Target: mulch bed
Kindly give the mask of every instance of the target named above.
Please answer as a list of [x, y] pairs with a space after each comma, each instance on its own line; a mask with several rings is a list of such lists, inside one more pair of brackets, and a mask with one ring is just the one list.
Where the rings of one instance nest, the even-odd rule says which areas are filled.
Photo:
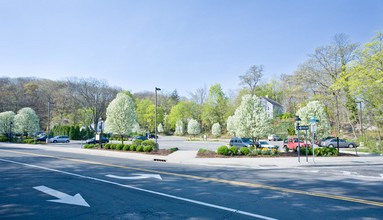
[[[218, 154], [217, 153], [212, 151], [207, 151], [209, 152], [199, 153], [197, 154], [197, 158], [240, 158], [258, 158], [263, 157], [261, 158], [280, 157], [297, 157], [299, 153], [295, 152], [281, 152], [280, 154], [272, 156], [268, 155], [247, 156], [242, 155], [230, 156], [226, 156]], [[355, 155], [347, 153], [338, 153], [340, 154], [336, 157], [359, 157]], [[300, 156], [305, 156], [305, 154], [301, 154]], [[318, 156], [321, 157], [323, 156]]]

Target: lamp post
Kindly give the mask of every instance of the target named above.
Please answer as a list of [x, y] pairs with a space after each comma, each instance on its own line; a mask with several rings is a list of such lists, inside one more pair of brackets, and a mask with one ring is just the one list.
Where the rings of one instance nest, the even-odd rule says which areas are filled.
[[300, 122], [301, 120], [299, 116], [294, 116], [296, 117], [295, 120], [297, 125], [296, 128], [298, 135], [298, 163], [300, 163], [300, 127], [299, 129]]
[[102, 140], [103, 126], [103, 121], [102, 117], [99, 118], [100, 124], [100, 130], [99, 141], [99, 145], [101, 149], [103, 148], [102, 144]]
[[9, 135], [9, 141], [12, 142], [12, 129], [13, 123], [11, 120], [10, 124]]
[[157, 99], [157, 91], [161, 91], [161, 89], [157, 87], [155, 87], [155, 129], [154, 127], [155, 131], [155, 138], [156, 146], [156, 150], [158, 150], [159, 146], [158, 148], [157, 132], [157, 104], [158, 106]]
[[362, 137], [364, 137], [363, 127], [362, 122], [362, 101], [356, 101], [357, 104], [359, 104], [359, 112], [360, 110], [359, 118], [360, 126]]

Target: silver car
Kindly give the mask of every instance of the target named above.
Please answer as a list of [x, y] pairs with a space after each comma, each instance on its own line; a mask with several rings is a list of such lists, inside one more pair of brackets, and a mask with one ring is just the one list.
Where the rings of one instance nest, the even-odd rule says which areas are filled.
[[52, 143], [69, 143], [70, 141], [69, 137], [68, 136], [64, 136], [62, 135], [60, 136], [56, 136], [52, 138], [49, 139], [49, 142]]
[[[324, 141], [321, 142], [321, 146], [324, 147], [328, 147], [332, 148], [333, 147], [337, 147], [337, 139], [335, 138], [331, 138], [333, 139], [328, 139]], [[341, 148], [345, 148], [347, 147], [352, 148], [357, 147], [357, 144], [353, 142], [347, 142], [347, 141], [343, 139], [339, 139], [339, 147]]]
[[235, 137], [231, 138], [231, 139], [229, 143], [230, 146], [236, 146], [237, 148], [246, 147], [254, 146], [254, 144], [251, 138], [244, 138]]

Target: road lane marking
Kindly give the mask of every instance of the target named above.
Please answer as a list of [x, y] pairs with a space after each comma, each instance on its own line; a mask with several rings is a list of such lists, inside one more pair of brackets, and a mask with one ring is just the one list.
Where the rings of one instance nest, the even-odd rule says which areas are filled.
[[96, 165], [100, 165], [138, 171], [155, 173], [174, 176], [200, 180], [216, 182], [228, 184], [238, 186], [243, 186], [253, 188], [259, 188], [289, 193], [318, 197], [338, 200], [357, 203], [375, 206], [383, 207], [383, 202], [380, 202], [368, 200], [342, 196], [328, 194], [316, 192], [311, 192], [280, 187], [276, 187], [272, 186], [253, 183], [249, 183], [222, 179], [198, 176], [186, 174], [173, 173], [171, 172], [153, 170], [141, 168], [131, 167], [119, 165], [109, 164], [98, 162], [78, 159], [61, 157], [49, 155], [31, 153], [27, 152], [22, 152], [7, 150], [0, 149], [2, 151], [21, 154], [46, 157], [65, 160], [83, 163]]
[[[126, 188], [147, 193], [170, 198], [182, 201], [196, 204], [208, 207], [222, 210], [239, 214], [257, 218], [267, 220], [277, 220], [277, 219], [261, 215], [240, 210], [218, 205], [213, 204], [200, 201], [186, 198], [173, 195], [155, 191], [132, 186], [111, 181], [107, 180], [79, 174], [63, 171], [46, 167], [29, 164], [10, 160], [2, 159], [0, 157], [0, 161], [2, 161], [16, 164], [30, 167], [40, 169], [56, 172], [81, 178], [88, 179], [109, 184], [115, 185]], [[58, 196], [63, 195], [61, 192], [57, 193], [51, 191], [46, 193], [51, 195]], [[45, 188], [37, 187], [37, 190], [46, 191]], [[51, 201], [56, 201], [55, 199]]]
[[162, 180], [161, 176], [158, 174], [145, 174], [139, 173], [135, 173], [131, 175], [135, 175], [133, 176], [129, 176], [127, 177], [125, 176], [111, 175], [112, 174], [104, 175], [111, 178], [121, 179], [130, 180], [142, 179], [155, 178], [161, 180]]
[[82, 196], [78, 193], [76, 195], [72, 196], [45, 186], [38, 186], [36, 187], [32, 187], [35, 189], [42, 192], [57, 198], [56, 200], [49, 200], [47, 201], [53, 202], [62, 203], [66, 204], [77, 205], [81, 206], [90, 207], [88, 203], [84, 200]]

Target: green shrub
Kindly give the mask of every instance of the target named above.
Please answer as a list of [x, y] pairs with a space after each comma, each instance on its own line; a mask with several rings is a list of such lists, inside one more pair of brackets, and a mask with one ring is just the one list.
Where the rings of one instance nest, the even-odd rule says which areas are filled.
[[83, 147], [87, 149], [96, 148], [100, 145], [94, 144], [85, 144]]
[[231, 146], [229, 149], [229, 153], [228, 151], [229, 155], [237, 155], [238, 153], [238, 148], [235, 146]]
[[107, 143], [109, 144], [104, 144], [103, 147], [105, 149], [111, 149], [111, 145], [113, 144]]
[[136, 149], [137, 152], [143, 152], [143, 150], [144, 146], [137, 146]]
[[240, 153], [243, 155], [249, 155], [250, 153], [250, 149], [246, 147], [241, 147], [240, 149]]
[[180, 150], [176, 147], [173, 148], [170, 148], [170, 151], [173, 152]]
[[130, 151], [130, 145], [128, 144], [124, 144], [123, 150], [126, 151]]
[[152, 140], [146, 140], [142, 142], [141, 145], [146, 146], [151, 146], [153, 148], [157, 147], [156, 146], [156, 142]]
[[117, 144], [115, 148], [117, 150], [122, 150], [124, 146], [124, 144]]
[[35, 140], [33, 139], [25, 139], [24, 138], [23, 143], [30, 144], [34, 144], [35, 142]]
[[144, 152], [149, 152], [153, 151], [153, 147], [148, 145], [146, 146], [144, 146], [143, 149]]
[[0, 136], [0, 142], [8, 142], [9, 141], [8, 137], [2, 136]]
[[143, 141], [139, 139], [136, 139], [135, 141], [134, 139], [132, 143], [137, 146], [140, 146]]
[[137, 145], [133, 144], [131, 145], [130, 146], [130, 151], [136, 151]]
[[226, 146], [224, 145], [222, 146], [217, 149], [217, 153], [221, 155], [229, 155], [230, 151], [229, 153], [229, 148]]

